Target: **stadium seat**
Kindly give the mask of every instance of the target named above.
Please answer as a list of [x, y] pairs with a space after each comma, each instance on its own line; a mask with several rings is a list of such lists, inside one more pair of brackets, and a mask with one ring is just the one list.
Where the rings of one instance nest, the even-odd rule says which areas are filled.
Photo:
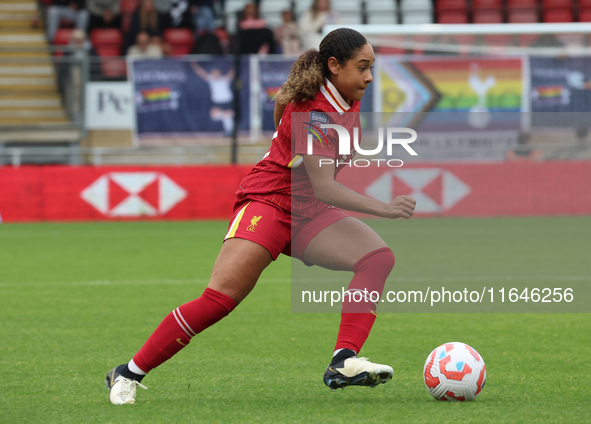
[[543, 0], [542, 3], [542, 8], [544, 9], [557, 8], [571, 8], [572, 10], [573, 4], [572, 0]]
[[508, 12], [508, 23], [535, 23], [539, 22], [538, 17], [537, 11], [534, 9], [510, 9]]
[[368, 24], [395, 24], [398, 22], [397, 15], [397, 3], [393, 0], [374, 0], [366, 2], [367, 14], [368, 20]]
[[503, 23], [503, 17], [502, 10], [498, 9], [499, 10], [489, 9], [482, 9], [478, 10], [474, 10], [473, 15], [473, 23], [480, 24], [494, 24]]
[[340, 13], [347, 12], [354, 12], [361, 13], [361, 4], [360, 0], [340, 0], [331, 3], [332, 9]]
[[[374, 12], [368, 12], [368, 24], [397, 24], [397, 16], [395, 13], [387, 12]], [[432, 21], [429, 15], [429, 23]]]
[[472, 2], [472, 6], [474, 11], [481, 9], [497, 9], [502, 11], [502, 1], [500, 0], [473, 0]]
[[111, 28], [107, 29], [94, 29], [90, 35], [90, 40], [100, 56], [119, 56], [121, 53], [121, 49], [123, 42], [123, 37], [121, 31], [115, 28]]
[[336, 11], [340, 16], [343, 25], [356, 25], [362, 23], [362, 17], [361, 2], [358, 0], [340, 0], [331, 3], [332, 9]]
[[401, 10], [402, 22], [406, 24], [420, 24], [433, 23], [433, 4], [431, 0], [402, 0], [400, 8]]
[[586, 9], [580, 10], [579, 15], [579, 21], [582, 22], [591, 22], [591, 7], [590, 9]]
[[[312, 0], [308, 0], [310, 1], [296, 1], [295, 4], [295, 12], [297, 16], [301, 15], [302, 13], [310, 10], [312, 4]], [[262, 0], [263, 2], [267, 0]]]
[[401, 10], [406, 11], [422, 11], [426, 10], [433, 11], [433, 2], [430, 0], [401, 0]]
[[54, 36], [53, 43], [55, 45], [68, 45], [70, 41], [71, 35], [73, 31], [73, 28], [58, 28]]
[[107, 45], [108, 46], [103, 46], [95, 47], [97, 54], [101, 57], [117, 57], [121, 55], [121, 48]]
[[[243, 0], [226, 0], [224, 4], [224, 11], [226, 15], [226, 27], [229, 33], [235, 34], [237, 30], [237, 14], [243, 11], [244, 7], [249, 1]], [[298, 2], [301, 3], [306, 3], [304, 2]]]
[[444, 11], [442, 10], [449, 11], [453, 10], [456, 11], [467, 11], [468, 8], [465, 0], [439, 0], [436, 4], [436, 10], [439, 11]]
[[462, 11], [455, 10], [451, 11], [442, 11], [438, 12], [438, 23], [443, 24], [464, 24], [468, 23], [468, 16], [467, 11]]
[[284, 10], [291, 10], [291, 0], [265, 0], [260, 2], [260, 7], [259, 11], [262, 18], [266, 21], [268, 25], [274, 27], [278, 26], [282, 24], [283, 20], [281, 15]]
[[573, 22], [574, 18], [573, 11], [570, 9], [550, 9], [548, 10], [544, 10], [543, 15], [543, 22], [550, 23]]
[[339, 12], [340, 16], [341, 22], [344, 25], [358, 25], [362, 24], [362, 16], [361, 12]]
[[508, 0], [507, 7], [510, 9], [530, 9], [532, 8], [537, 10], [538, 4], [536, 0]]
[[[71, 35], [74, 29], [72, 28], [58, 28], [54, 36], [53, 43], [56, 46], [67, 46], [70, 41]], [[64, 51], [56, 51], [53, 56], [60, 57], [64, 55]]]
[[417, 12], [409, 11], [411, 12], [402, 12], [402, 23], [407, 24], [428, 24], [433, 23], [433, 16], [431, 11], [427, 11]]
[[193, 47], [195, 41], [193, 32], [189, 29], [185, 28], [169, 28], [164, 31], [164, 37], [165, 41], [171, 45], [173, 55], [183, 55], [190, 54]]

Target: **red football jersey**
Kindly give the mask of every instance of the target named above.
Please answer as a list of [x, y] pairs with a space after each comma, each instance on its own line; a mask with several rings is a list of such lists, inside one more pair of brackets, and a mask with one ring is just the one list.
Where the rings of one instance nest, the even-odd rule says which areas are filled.
[[[271, 203], [302, 217], [312, 217], [328, 205], [316, 199], [301, 156], [307, 154], [309, 132], [313, 133], [313, 155], [330, 157], [337, 161], [347, 161], [355, 155], [352, 132], [354, 126], [359, 128], [359, 102], [354, 102], [350, 107], [330, 82], [326, 80], [313, 101], [288, 103], [277, 130], [274, 135], [270, 149], [261, 160], [242, 181], [236, 193], [238, 199], [249, 198]], [[339, 155], [338, 136], [334, 129], [320, 129], [318, 124], [339, 124], [347, 129], [351, 136], [349, 155]], [[335, 176], [342, 168], [342, 166], [335, 169]]]

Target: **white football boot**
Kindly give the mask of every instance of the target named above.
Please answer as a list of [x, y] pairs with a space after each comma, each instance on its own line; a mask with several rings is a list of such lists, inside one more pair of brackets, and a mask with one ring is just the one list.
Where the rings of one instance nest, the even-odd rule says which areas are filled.
[[392, 379], [393, 373], [393, 369], [387, 365], [377, 364], [370, 362], [367, 358], [352, 356], [334, 365], [328, 367], [324, 375], [324, 383], [334, 391], [338, 388], [344, 389], [344, 387], [355, 385], [375, 387], [379, 384], [383, 384]]
[[115, 368], [108, 372], [105, 382], [110, 392], [109, 400], [115, 405], [130, 404], [135, 403], [136, 389], [138, 386], [147, 390], [147, 387], [135, 380], [129, 379], [116, 372], [116, 368]]

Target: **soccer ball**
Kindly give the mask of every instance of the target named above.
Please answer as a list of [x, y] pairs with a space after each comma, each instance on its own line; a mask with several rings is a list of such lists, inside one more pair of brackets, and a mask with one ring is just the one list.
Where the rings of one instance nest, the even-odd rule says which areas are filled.
[[433, 350], [426, 360], [423, 372], [425, 385], [434, 398], [444, 401], [449, 400], [466, 401], [475, 399], [485, 385], [486, 377], [486, 367], [483, 359], [473, 347], [460, 342], [450, 342], [442, 345]]

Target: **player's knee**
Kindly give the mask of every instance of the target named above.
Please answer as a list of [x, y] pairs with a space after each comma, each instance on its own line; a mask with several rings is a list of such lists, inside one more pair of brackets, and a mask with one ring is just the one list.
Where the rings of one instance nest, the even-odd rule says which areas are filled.
[[395, 257], [391, 249], [387, 247], [385, 247], [373, 251], [367, 254], [356, 263], [353, 271], [356, 273], [365, 269], [369, 269], [378, 270], [387, 276], [391, 271], [395, 264]]

